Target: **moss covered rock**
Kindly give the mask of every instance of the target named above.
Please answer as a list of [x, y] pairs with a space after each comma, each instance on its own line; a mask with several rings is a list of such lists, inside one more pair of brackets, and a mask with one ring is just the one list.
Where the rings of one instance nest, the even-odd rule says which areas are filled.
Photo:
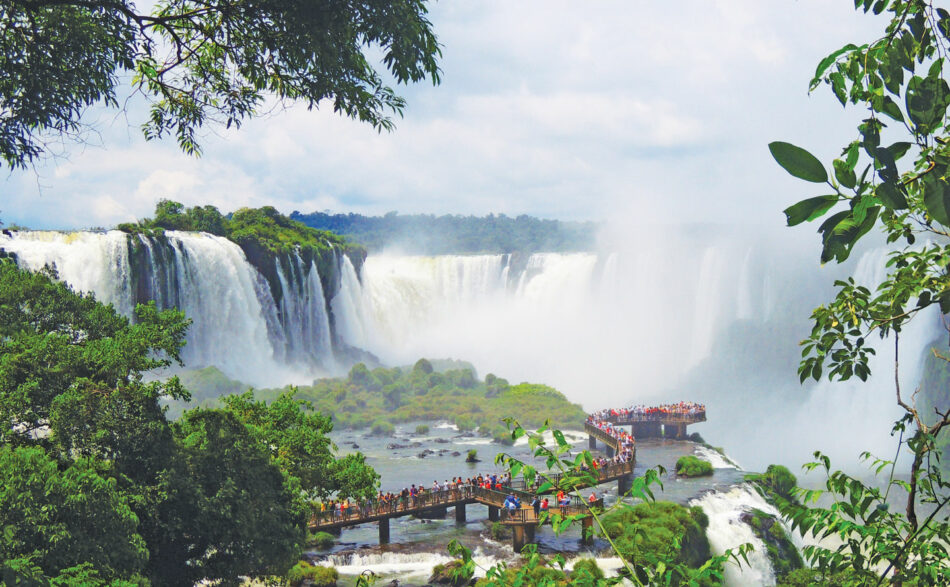
[[310, 585], [314, 587], [332, 587], [336, 585], [339, 577], [337, 570], [332, 567], [317, 566], [307, 561], [301, 561], [291, 568], [287, 575], [287, 579], [290, 584], [295, 587], [306, 585]]
[[677, 474], [687, 477], [709, 476], [713, 474], [713, 468], [710, 462], [692, 455], [686, 455], [677, 460], [675, 468]]
[[740, 520], [749, 525], [757, 537], [763, 541], [777, 580], [781, 579], [793, 571], [804, 567], [803, 561], [796, 547], [790, 540], [781, 523], [772, 515], [754, 508], [751, 512], [744, 513], [740, 516]]
[[468, 585], [471, 579], [472, 573], [465, 570], [461, 561], [452, 561], [445, 564], [439, 564], [434, 567], [429, 578], [429, 583], [439, 585], [449, 585], [457, 587]]

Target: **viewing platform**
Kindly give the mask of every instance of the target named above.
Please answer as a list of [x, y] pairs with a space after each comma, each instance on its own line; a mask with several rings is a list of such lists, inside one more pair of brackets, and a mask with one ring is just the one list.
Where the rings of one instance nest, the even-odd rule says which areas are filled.
[[618, 410], [606, 410], [598, 415], [601, 421], [610, 423], [614, 426], [630, 426], [631, 434], [636, 438], [654, 438], [661, 437], [681, 440], [687, 438], [687, 426], [707, 421], [705, 405], [685, 402], [678, 404], [655, 407], [642, 407]]

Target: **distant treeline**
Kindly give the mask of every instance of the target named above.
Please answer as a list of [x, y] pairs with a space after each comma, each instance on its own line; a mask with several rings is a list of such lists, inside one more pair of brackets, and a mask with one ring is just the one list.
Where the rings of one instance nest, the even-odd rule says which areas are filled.
[[409, 253], [420, 254], [539, 252], [565, 252], [594, 250], [597, 224], [592, 222], [569, 222], [541, 219], [525, 215], [512, 217], [491, 214], [485, 217], [450, 215], [400, 215], [393, 211], [383, 216], [366, 216], [359, 214], [331, 214], [320, 212], [305, 214], [295, 211], [289, 217], [316, 229], [332, 231], [362, 244], [374, 252], [392, 246]]

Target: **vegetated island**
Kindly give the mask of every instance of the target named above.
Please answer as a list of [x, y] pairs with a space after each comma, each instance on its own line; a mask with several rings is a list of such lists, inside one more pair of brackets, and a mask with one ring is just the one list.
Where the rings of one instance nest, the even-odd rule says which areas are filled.
[[453, 215], [438, 216], [422, 214], [402, 215], [392, 211], [382, 216], [366, 216], [359, 214], [332, 214], [325, 212], [301, 213], [295, 210], [289, 217], [316, 229], [335, 232], [363, 244], [372, 252], [394, 246], [404, 253], [424, 255], [457, 254], [487, 254], [545, 252], [577, 252], [594, 250], [599, 226], [596, 222], [559, 221], [522, 215], [513, 218], [502, 214], [490, 214], [484, 217]]
[[[510, 443], [511, 439], [502, 418], [511, 417], [530, 427], [540, 427], [546, 419], [556, 428], [581, 429], [586, 416], [581, 406], [568, 401], [562, 393], [547, 385], [528, 383], [513, 384], [490, 373], [482, 380], [478, 379], [474, 367], [463, 361], [422, 359], [411, 366], [369, 369], [361, 362], [353, 366], [346, 377], [316, 379], [310, 386], [289, 386], [279, 389], [261, 389], [253, 391], [256, 398], [268, 401], [293, 388], [295, 397], [310, 402], [317, 411], [332, 417], [336, 427], [353, 429], [371, 427], [379, 434], [387, 434], [395, 423], [418, 421], [446, 421], [454, 423], [461, 431], [473, 431], [502, 443]], [[192, 392], [192, 405], [214, 406], [219, 396], [245, 392], [249, 386], [228, 378], [213, 366], [201, 370], [184, 372], [180, 376], [182, 383]], [[173, 402], [169, 412], [171, 418], [186, 406]]]

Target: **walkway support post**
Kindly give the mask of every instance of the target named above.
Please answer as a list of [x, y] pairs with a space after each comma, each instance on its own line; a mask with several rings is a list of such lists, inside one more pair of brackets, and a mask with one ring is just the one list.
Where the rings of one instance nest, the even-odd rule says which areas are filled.
[[384, 518], [379, 520], [379, 545], [388, 544], [390, 541], [390, 522], [389, 518]]
[[593, 435], [589, 435], [589, 449], [592, 450], [596, 449], [596, 440]]
[[455, 506], [455, 517], [457, 523], [466, 523], [466, 512], [464, 503], [460, 503]]
[[494, 506], [488, 505], [488, 516], [490, 521], [495, 522], [499, 521], [499, 508]]
[[535, 539], [535, 524], [519, 524], [512, 526], [512, 542], [513, 550], [519, 554], [526, 544], [534, 543]]
[[623, 496], [631, 490], [633, 482], [633, 477], [632, 473], [623, 476], [618, 479], [618, 495]]
[[588, 516], [582, 519], [582, 538], [581, 542], [585, 545], [591, 545], [593, 542], [593, 516]]
[[607, 458], [612, 459], [614, 456], [615, 451], [614, 450], [612, 446], [606, 445], [605, 447]]

